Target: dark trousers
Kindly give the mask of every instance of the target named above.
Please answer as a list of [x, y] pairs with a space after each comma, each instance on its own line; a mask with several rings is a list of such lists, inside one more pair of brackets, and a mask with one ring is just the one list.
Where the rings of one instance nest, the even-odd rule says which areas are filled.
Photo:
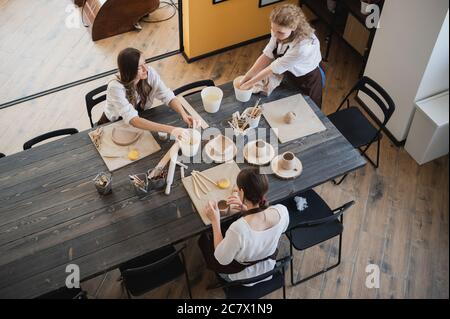
[[320, 108], [322, 107], [322, 92], [323, 88], [322, 83], [322, 76], [319, 68], [317, 67], [316, 69], [305, 75], [298, 77], [294, 76], [291, 72], [286, 72], [286, 76], [288, 77], [288, 81], [293, 82], [300, 90], [302, 94], [307, 95], [314, 101], [316, 105]]

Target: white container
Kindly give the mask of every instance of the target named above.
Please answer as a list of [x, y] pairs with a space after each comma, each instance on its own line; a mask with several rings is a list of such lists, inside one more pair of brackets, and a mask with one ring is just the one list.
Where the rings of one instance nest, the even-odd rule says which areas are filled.
[[214, 113], [218, 112], [223, 96], [223, 92], [220, 88], [210, 86], [212, 87], [208, 87], [204, 88], [201, 92], [201, 95], [204, 107], [206, 112], [210, 113]]
[[192, 157], [196, 155], [199, 149], [201, 142], [201, 136], [200, 132], [194, 129], [188, 129], [189, 133], [189, 138], [186, 140], [180, 140], [178, 141], [183, 155], [187, 157]]
[[408, 136], [405, 145], [405, 149], [414, 159], [420, 165], [424, 164], [449, 153], [449, 92], [445, 92], [421, 101], [416, 102], [416, 109]]
[[[261, 117], [261, 115], [257, 116], [259, 117], [254, 118], [247, 116], [249, 123], [250, 128], [257, 128], [259, 124]], [[251, 108], [247, 108], [244, 112], [244, 114], [250, 114], [250, 113], [253, 108], [254, 107], [249, 107]]]
[[240, 76], [233, 80], [233, 82], [236, 99], [241, 102], [246, 102], [250, 100], [252, 93], [252, 89], [247, 90], [243, 90], [239, 89], [239, 85], [241, 80], [242, 80], [243, 76]]

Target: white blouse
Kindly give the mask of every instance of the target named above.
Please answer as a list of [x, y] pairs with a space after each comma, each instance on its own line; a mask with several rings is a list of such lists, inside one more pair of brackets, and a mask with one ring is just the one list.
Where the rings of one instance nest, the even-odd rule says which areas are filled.
[[[320, 48], [320, 42], [314, 33], [311, 38], [302, 40], [302, 41], [297, 40], [287, 43], [278, 43], [276, 37], [272, 35], [269, 42], [263, 51], [263, 54], [274, 61], [271, 64], [271, 69], [274, 74], [282, 74], [287, 71], [291, 72], [295, 76], [297, 77], [305, 75], [317, 68], [322, 59]], [[276, 59], [274, 58], [273, 52], [276, 47], [278, 52], [276, 53], [285, 55]]]
[[[223, 265], [228, 265], [234, 260], [242, 263], [260, 260], [273, 254], [277, 248], [280, 237], [286, 230], [289, 224], [289, 213], [285, 206], [280, 204], [267, 208], [267, 210], [274, 209], [279, 213], [280, 218], [278, 223], [271, 228], [261, 231], [253, 230], [243, 217], [232, 223], [227, 231], [224, 238], [215, 249], [214, 255], [218, 262]], [[228, 275], [231, 280], [237, 280], [255, 277], [273, 269], [276, 263], [274, 259], [268, 259], [248, 267], [238, 273]], [[264, 280], [270, 280], [270, 277]]]
[[[104, 111], [107, 118], [111, 121], [115, 121], [120, 117], [122, 117], [125, 123], [129, 124], [131, 119], [138, 116], [138, 112], [126, 97], [126, 88], [117, 80], [113, 80], [108, 83], [106, 105]], [[146, 105], [144, 106], [144, 110], [151, 108], [153, 103], [155, 97], [167, 106], [175, 96], [173, 92], [165, 85], [158, 74], [153, 68], [149, 67], [148, 70], [148, 76], [147, 80], [152, 89], [147, 99]], [[136, 93], [137, 102], [141, 101], [140, 100], [139, 96]]]

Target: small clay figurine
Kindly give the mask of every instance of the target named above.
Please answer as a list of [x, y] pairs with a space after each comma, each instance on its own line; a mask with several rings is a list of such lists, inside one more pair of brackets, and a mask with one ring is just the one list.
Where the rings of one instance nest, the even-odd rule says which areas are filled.
[[284, 118], [286, 124], [292, 124], [296, 119], [297, 115], [293, 112], [290, 112], [286, 113], [286, 114]]

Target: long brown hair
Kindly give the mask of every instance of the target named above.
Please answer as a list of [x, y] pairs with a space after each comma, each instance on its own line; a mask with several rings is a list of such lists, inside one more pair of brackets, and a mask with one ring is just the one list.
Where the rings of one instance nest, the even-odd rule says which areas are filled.
[[118, 66], [120, 74], [118, 77], [119, 82], [123, 84], [126, 90], [126, 97], [131, 104], [135, 107], [137, 107], [136, 92], [137, 92], [140, 98], [140, 104], [143, 109], [147, 101], [147, 99], [152, 89], [147, 80], [148, 79], [140, 80], [135, 87], [134, 82], [137, 75], [139, 66], [139, 62], [142, 52], [134, 48], [126, 48], [121, 51], [118, 56], [117, 61]]
[[275, 7], [271, 13], [270, 18], [271, 22], [284, 27], [289, 28], [294, 30], [290, 36], [282, 42], [290, 42], [296, 39], [303, 40], [309, 38], [311, 38], [315, 31], [310, 25], [307, 20], [301, 8], [296, 5], [292, 4], [286, 4]]
[[244, 193], [244, 198], [250, 202], [255, 205], [257, 204], [261, 207], [267, 207], [268, 204], [265, 195], [269, 188], [268, 180], [266, 175], [260, 174], [258, 168], [253, 168], [249, 169], [244, 169], [238, 174], [236, 183], [239, 189], [242, 189]]

